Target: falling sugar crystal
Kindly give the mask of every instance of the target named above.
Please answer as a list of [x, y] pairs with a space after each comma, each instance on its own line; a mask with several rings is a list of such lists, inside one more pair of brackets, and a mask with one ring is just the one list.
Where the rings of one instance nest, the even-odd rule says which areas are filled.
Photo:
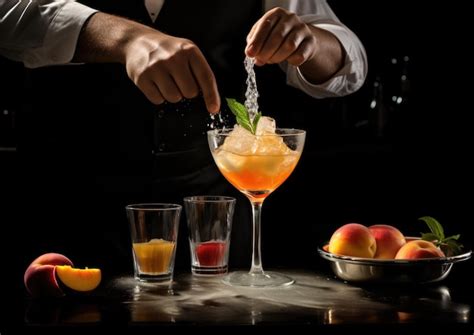
[[247, 72], [247, 79], [246, 81], [247, 85], [247, 89], [245, 95], [246, 98], [245, 103], [245, 107], [247, 108], [249, 115], [251, 121], [253, 121], [258, 112], [258, 104], [257, 100], [259, 95], [257, 90], [256, 77], [254, 69], [255, 59], [253, 58], [246, 57], [244, 62], [245, 68]]

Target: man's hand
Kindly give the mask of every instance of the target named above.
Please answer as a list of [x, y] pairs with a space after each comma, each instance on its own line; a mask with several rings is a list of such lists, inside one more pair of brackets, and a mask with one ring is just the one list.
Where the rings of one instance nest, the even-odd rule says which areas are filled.
[[157, 31], [150, 31], [140, 36], [127, 47], [125, 55], [125, 62], [128, 75], [142, 91], [150, 101], [158, 105], [166, 101], [175, 103], [184, 98], [193, 98], [202, 92], [208, 111], [212, 113], [218, 112], [220, 107], [220, 100], [214, 75], [208, 63], [200, 50], [192, 41], [167, 35]]
[[166, 101], [174, 103], [184, 98], [193, 98], [202, 92], [208, 111], [216, 114], [220, 108], [220, 99], [214, 74], [199, 48], [192, 41], [167, 35], [156, 30], [133, 21], [99, 12], [92, 16], [85, 25], [79, 37], [73, 61], [82, 62], [117, 62], [125, 64], [128, 75], [152, 103], [160, 104]]
[[267, 13], [255, 23], [247, 37], [247, 43], [246, 54], [250, 57], [254, 57], [257, 65], [277, 63], [288, 61], [291, 65], [299, 66], [312, 57], [315, 53], [317, 49], [317, 43], [316, 38], [311, 31], [308, 25], [301, 21], [297, 15], [281, 8], [275, 8], [267, 12]]
[[295, 14], [277, 6], [266, 13], [255, 23], [247, 37], [246, 55], [255, 58], [257, 65], [271, 64], [286, 61], [291, 65], [298, 66], [307, 79], [316, 84], [321, 83], [329, 79], [342, 67], [344, 58], [344, 50], [337, 38], [329, 32], [305, 23]]

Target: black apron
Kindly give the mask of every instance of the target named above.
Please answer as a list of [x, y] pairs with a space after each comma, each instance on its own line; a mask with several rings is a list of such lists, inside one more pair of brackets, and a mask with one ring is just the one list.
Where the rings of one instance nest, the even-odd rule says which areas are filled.
[[[201, 97], [174, 104], [165, 103], [159, 106], [152, 105], [127, 76], [124, 66], [119, 64], [86, 64], [42, 68], [29, 71], [30, 91], [25, 113], [21, 116], [19, 150], [23, 166], [22, 193], [30, 204], [30, 210], [20, 213], [24, 220], [38, 220], [29, 231], [31, 256], [48, 251], [62, 252], [77, 260], [78, 265], [93, 266], [92, 261], [111, 271], [132, 269], [129, 233], [124, 208], [126, 204], [142, 202], [172, 202], [181, 203], [184, 196], [199, 194], [225, 194], [239, 196], [242, 202], [247, 201], [223, 179], [212, 160], [207, 142], [206, 133], [209, 116]], [[154, 27], [168, 34], [193, 40], [205, 55], [216, 76], [221, 97], [236, 97], [242, 100], [246, 73], [243, 66], [245, 38], [252, 25], [262, 13], [261, 1], [224, 1], [220, 0], [194, 1], [166, 0], [155, 24], [151, 21], [142, 0], [92, 0], [81, 2], [105, 12], [129, 18]], [[189, 268], [189, 255], [186, 230], [182, 223], [176, 266]], [[244, 246], [240, 252], [245, 260], [243, 264], [248, 264], [250, 247]], [[250, 211], [246, 203], [243, 211]], [[239, 221], [239, 213], [234, 220]]]

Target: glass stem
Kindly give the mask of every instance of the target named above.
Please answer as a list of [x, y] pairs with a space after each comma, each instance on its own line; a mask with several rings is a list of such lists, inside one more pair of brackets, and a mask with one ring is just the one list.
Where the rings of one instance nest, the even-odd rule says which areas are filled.
[[262, 267], [261, 252], [261, 213], [263, 201], [256, 202], [251, 200], [252, 207], [253, 221], [253, 244], [252, 259], [252, 263], [250, 271], [250, 274], [265, 274]]

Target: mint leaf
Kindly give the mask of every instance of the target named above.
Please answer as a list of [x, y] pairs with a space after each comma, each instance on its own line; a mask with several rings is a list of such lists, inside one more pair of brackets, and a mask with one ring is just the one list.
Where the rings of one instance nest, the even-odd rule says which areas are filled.
[[461, 253], [464, 246], [453, 240], [449, 240], [440, 246], [441, 250], [445, 253], [445, 255], [449, 257], [450, 256], [456, 255]]
[[439, 222], [435, 219], [433, 217], [427, 216], [425, 216], [418, 219], [421, 220], [425, 222], [428, 226], [432, 233], [436, 235], [439, 239], [439, 240], [443, 240], [445, 236], [444, 237], [444, 232], [443, 228]]
[[460, 236], [460, 234], [456, 234], [458, 235], [455, 235], [448, 237], [444, 239], [445, 242], [451, 240], [459, 240]]
[[232, 112], [236, 117], [236, 120], [238, 124], [249, 131], [253, 134], [255, 134], [255, 133], [253, 125], [250, 120], [248, 112], [245, 106], [241, 104], [237, 101], [235, 99], [227, 98], [226, 97], [227, 103]]
[[460, 234], [445, 237], [444, 230], [442, 226], [437, 220], [432, 217], [428, 216], [425, 216], [418, 219], [424, 221], [428, 226], [431, 232], [429, 233], [422, 233], [420, 237], [424, 240], [432, 242], [443, 251], [446, 256], [451, 256], [459, 254], [462, 252], [463, 245], [458, 242]]
[[257, 125], [262, 114], [261, 112], [257, 113], [252, 123], [247, 108], [236, 100], [231, 98], [226, 98], [227, 103], [232, 113], [236, 116], [236, 120], [239, 125], [255, 135], [256, 131]]
[[255, 116], [253, 121], [253, 125], [254, 133], [255, 134], [257, 127], [259, 121], [262, 115], [261, 111], [260, 113], [259, 111]]
[[421, 233], [421, 238], [426, 241], [437, 241], [438, 239], [437, 235], [436, 235], [432, 233]]

